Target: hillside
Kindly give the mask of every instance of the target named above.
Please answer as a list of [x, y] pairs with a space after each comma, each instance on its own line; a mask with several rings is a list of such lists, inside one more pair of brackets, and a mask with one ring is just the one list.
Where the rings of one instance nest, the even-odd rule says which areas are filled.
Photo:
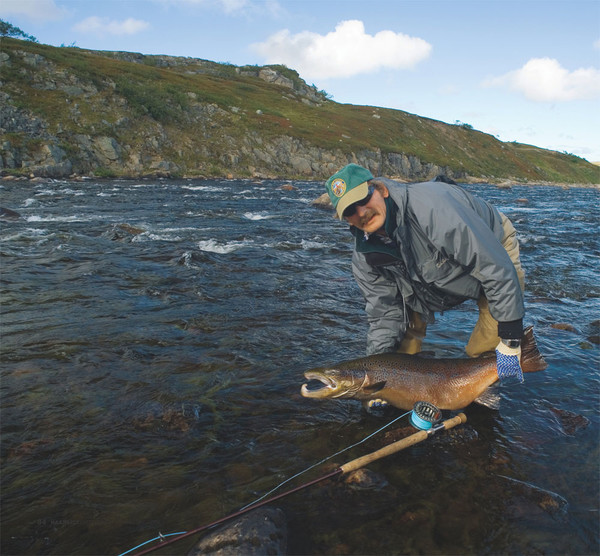
[[0, 52], [0, 132], [1, 173], [61, 177], [73, 175], [120, 176], [213, 176], [323, 179], [349, 161], [361, 162], [376, 174], [421, 180], [443, 172], [459, 180], [542, 182], [589, 184], [600, 182], [600, 169], [581, 158], [518, 143], [504, 143], [469, 126], [451, 125], [398, 110], [336, 103], [300, 79], [296, 72], [283, 66], [235, 66], [191, 58], [94, 51], [65, 47], [60, 48], [3, 37]]

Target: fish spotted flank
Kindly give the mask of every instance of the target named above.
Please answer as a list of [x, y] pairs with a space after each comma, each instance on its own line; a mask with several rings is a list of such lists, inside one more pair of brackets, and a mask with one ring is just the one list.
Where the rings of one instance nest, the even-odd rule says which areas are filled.
[[[418, 356], [395, 353], [385, 353], [343, 362], [333, 366], [313, 369], [304, 373], [306, 380], [321, 382], [317, 389], [307, 383], [302, 386], [301, 392], [304, 397], [324, 399], [331, 398], [348, 398], [360, 400], [366, 405], [371, 399], [381, 399], [400, 409], [410, 410], [417, 401], [429, 401], [441, 409], [454, 410], [466, 407], [484, 393], [488, 387], [498, 380], [496, 357], [427, 359]], [[524, 373], [544, 370], [547, 366], [536, 345], [532, 327], [528, 327], [525, 332], [522, 344], [521, 365]]]

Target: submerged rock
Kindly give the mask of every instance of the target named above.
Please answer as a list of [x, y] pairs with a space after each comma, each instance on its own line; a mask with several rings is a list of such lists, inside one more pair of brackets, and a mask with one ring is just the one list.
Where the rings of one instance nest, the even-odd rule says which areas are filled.
[[551, 407], [550, 410], [557, 418], [565, 434], [571, 436], [577, 432], [587, 427], [590, 423], [589, 419], [582, 415], [566, 410], [562, 410], [557, 408]]
[[589, 324], [589, 327], [592, 333], [587, 336], [587, 340], [593, 344], [598, 345], [600, 344], [600, 320], [596, 320]]
[[502, 475], [497, 476], [506, 481], [505, 489], [512, 512], [512, 517], [517, 517], [521, 515], [531, 516], [531, 505], [533, 504], [541, 510], [555, 518], [562, 520], [566, 519], [569, 505], [566, 499], [556, 493], [526, 482]]
[[572, 325], [568, 323], [553, 323], [555, 324], [551, 324], [551, 328], [572, 332], [577, 332], [577, 329]]
[[[362, 468], [348, 474], [340, 481], [334, 481], [328, 488], [329, 503], [338, 508], [344, 508], [343, 512], [337, 517], [332, 517], [332, 525], [336, 519], [341, 519], [343, 523], [347, 519], [357, 518], [361, 519], [365, 516], [372, 516], [392, 510], [398, 503], [399, 495], [397, 490], [384, 476], [369, 469]], [[341, 522], [338, 526], [345, 526]]]
[[241, 556], [285, 555], [287, 550], [287, 525], [284, 513], [280, 508], [266, 508], [256, 509], [236, 520], [222, 526], [196, 543], [192, 549], [188, 552], [188, 556]]

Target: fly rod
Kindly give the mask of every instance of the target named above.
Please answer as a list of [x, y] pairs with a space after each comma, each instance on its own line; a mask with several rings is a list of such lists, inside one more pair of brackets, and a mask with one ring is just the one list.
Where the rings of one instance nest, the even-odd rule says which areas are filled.
[[368, 464], [398, 452], [422, 441], [442, 430], [448, 430], [467, 421], [466, 416], [463, 412], [454, 417], [434, 425], [426, 430], [421, 430], [407, 437], [392, 443], [380, 449], [348, 462], [327, 474], [289, 490], [261, 501], [251, 504], [236, 512], [228, 515], [213, 522], [176, 536], [159, 544], [136, 553], [135, 556], [141, 556], [162, 548], [185, 538], [199, 533], [242, 515], [246, 513], [333, 477], [349, 473], [363, 467]]

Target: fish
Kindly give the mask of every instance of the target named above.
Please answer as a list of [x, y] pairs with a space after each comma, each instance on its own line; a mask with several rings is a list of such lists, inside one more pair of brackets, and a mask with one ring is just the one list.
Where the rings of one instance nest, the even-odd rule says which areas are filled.
[[[309, 381], [301, 386], [301, 395], [307, 398], [322, 399], [358, 399], [366, 406], [370, 400], [382, 400], [402, 410], [411, 410], [417, 401], [427, 401], [442, 410], [455, 410], [464, 408], [481, 397], [485, 397], [486, 389], [499, 380], [495, 356], [472, 358], [440, 358], [428, 359], [417, 356], [397, 353], [387, 353], [368, 356], [306, 371], [303, 376]], [[521, 366], [524, 373], [541, 371], [547, 368], [547, 364], [537, 347], [532, 327], [528, 327], [524, 333], [521, 348]]]

